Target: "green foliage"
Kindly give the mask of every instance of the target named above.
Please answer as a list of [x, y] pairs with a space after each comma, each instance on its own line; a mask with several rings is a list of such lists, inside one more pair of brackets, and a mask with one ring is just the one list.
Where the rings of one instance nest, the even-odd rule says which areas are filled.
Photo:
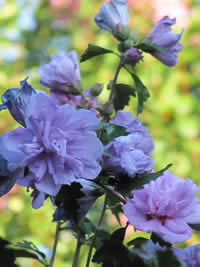
[[135, 83], [137, 94], [138, 102], [137, 111], [137, 115], [141, 113], [142, 113], [144, 106], [144, 102], [147, 101], [150, 96], [150, 95], [146, 87], [142, 82], [136, 75], [132, 73], [131, 75]]
[[115, 86], [114, 99], [113, 97], [114, 106], [116, 111], [121, 109], [121, 110], [127, 105], [128, 105], [130, 98], [130, 96], [136, 96], [135, 92], [135, 88], [126, 84], [116, 84]]
[[154, 52], [158, 52], [164, 55], [166, 54], [166, 52], [164, 48], [160, 46], [153, 44], [151, 40], [146, 37], [145, 37], [140, 40], [140, 41], [136, 46], [137, 48], [142, 50], [142, 51], [150, 53]]
[[113, 53], [113, 51], [108, 49], [103, 48], [92, 44], [88, 44], [88, 47], [84, 53], [81, 57], [80, 63], [81, 62], [83, 62], [91, 58], [101, 55], [108, 53]]
[[120, 136], [124, 136], [129, 134], [128, 133], [124, 127], [110, 123], [101, 122], [98, 126], [96, 130], [99, 137], [103, 144], [105, 145], [107, 144], [115, 138]]

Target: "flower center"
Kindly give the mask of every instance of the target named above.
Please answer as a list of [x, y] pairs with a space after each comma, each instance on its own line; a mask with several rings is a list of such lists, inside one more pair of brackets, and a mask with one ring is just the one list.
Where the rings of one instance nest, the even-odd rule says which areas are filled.
[[168, 217], [169, 216], [165, 215], [152, 214], [149, 212], [145, 214], [145, 216], [148, 221], [154, 219], [158, 219], [160, 221], [162, 225], [164, 225], [166, 220]]

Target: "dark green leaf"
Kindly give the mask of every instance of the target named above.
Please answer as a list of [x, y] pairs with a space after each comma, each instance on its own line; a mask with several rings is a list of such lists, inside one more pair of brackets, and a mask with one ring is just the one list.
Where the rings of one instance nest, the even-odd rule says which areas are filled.
[[132, 240], [127, 243], [128, 246], [140, 247], [148, 241], [148, 239], [140, 237], [139, 237], [137, 238], [136, 238]]
[[130, 98], [130, 96], [136, 96], [135, 92], [135, 88], [126, 84], [116, 84], [115, 87], [116, 88], [113, 101], [114, 105], [116, 111], [122, 109], [127, 105], [128, 105]]
[[112, 213], [116, 218], [119, 224], [120, 224], [120, 220], [119, 215], [122, 211], [121, 204], [119, 200], [118, 200], [110, 194], [108, 196], [108, 201], [107, 205], [109, 209], [110, 209]]
[[128, 194], [133, 190], [142, 189], [144, 186], [146, 184], [154, 180], [155, 180], [163, 174], [168, 168], [172, 166], [172, 164], [170, 164], [166, 166], [166, 167], [159, 171], [154, 173], [150, 173], [142, 176], [137, 176], [133, 179], [128, 177], [123, 177], [125, 178], [120, 180], [124, 181], [123, 180], [126, 182], [122, 183], [123, 182], [116, 184], [116, 190], [123, 194]]
[[196, 231], [200, 231], [200, 224], [189, 224], [189, 225], [192, 229]]
[[118, 229], [111, 235], [110, 240], [116, 240], [121, 242], [122, 243], [123, 243], [127, 227], [123, 227], [123, 228]]
[[107, 144], [115, 138], [120, 136], [124, 136], [129, 134], [125, 128], [121, 126], [110, 123], [101, 122], [98, 126], [96, 130], [98, 135], [100, 138], [103, 144], [105, 145]]
[[163, 47], [152, 43], [152, 41], [146, 37], [145, 37], [137, 44], [139, 45], [136, 45], [137, 48], [143, 50], [145, 52], [149, 53], [158, 52], [164, 55], [168, 52], [163, 48]]
[[44, 259], [46, 259], [46, 255], [38, 249], [36, 245], [32, 242], [31, 241], [27, 241], [23, 240], [23, 242], [17, 242], [15, 245], [15, 247], [18, 247], [28, 249], [32, 251], [37, 253], [39, 255]]
[[0, 266], [5, 267], [17, 267], [17, 265], [15, 263], [15, 258], [14, 251], [10, 248], [8, 248], [8, 245], [11, 243], [9, 242], [8, 241], [1, 238], [0, 239]]
[[95, 45], [89, 44], [88, 43], [88, 47], [84, 53], [81, 57], [80, 62], [83, 62], [93, 57], [108, 53], [113, 53], [113, 51], [108, 49], [103, 48]]
[[96, 228], [94, 224], [87, 218], [85, 217], [79, 224], [79, 228], [85, 233], [83, 234], [87, 234], [88, 236], [94, 232]]
[[151, 235], [151, 239], [155, 244], [158, 243], [159, 243], [160, 246], [165, 247], [169, 247], [173, 246], [169, 243], [165, 241], [159, 236], [155, 233], [153, 232]]
[[172, 250], [168, 248], [169, 249], [163, 250], [157, 250], [156, 255], [157, 253], [157, 258], [159, 265], [159, 267], [184, 267], [185, 265], [177, 259], [175, 255], [173, 254]]
[[131, 73], [133, 79], [135, 83], [137, 94], [138, 99], [137, 114], [138, 114], [142, 113], [144, 106], [144, 102], [148, 100], [147, 99], [151, 96], [150, 95], [147, 89], [140, 79], [135, 74]]
[[12, 246], [12, 248], [14, 252], [15, 257], [20, 257], [31, 258], [39, 260], [40, 258], [38, 257], [40, 256], [35, 253], [36, 252], [31, 252], [25, 249], [14, 249]]

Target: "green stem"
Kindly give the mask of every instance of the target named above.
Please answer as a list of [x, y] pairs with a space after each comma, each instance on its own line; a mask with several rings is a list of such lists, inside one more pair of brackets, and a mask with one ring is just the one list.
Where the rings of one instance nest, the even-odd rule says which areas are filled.
[[80, 237], [78, 237], [77, 242], [76, 248], [73, 261], [72, 267], [77, 267], [78, 262], [78, 258], [80, 253], [81, 246], [82, 244], [80, 240]]
[[56, 227], [55, 239], [54, 242], [53, 249], [49, 265], [48, 267], [52, 267], [53, 265], [54, 260], [55, 258], [56, 250], [58, 242], [59, 237], [60, 225], [61, 224], [60, 221], [58, 221]]
[[121, 59], [118, 65], [113, 79], [112, 84], [111, 90], [109, 98], [109, 101], [112, 101], [114, 92], [115, 90], [116, 82], [120, 71], [123, 65], [122, 62], [122, 61]]
[[97, 184], [100, 186], [106, 191], [112, 195], [118, 200], [119, 200], [124, 204], [126, 203], [126, 199], [120, 194], [117, 192], [113, 190], [114, 189], [106, 185], [104, 185], [100, 183]]
[[92, 240], [90, 246], [87, 260], [86, 267], [89, 267], [92, 254], [92, 251], [96, 240], [97, 234], [98, 231], [102, 222], [106, 209], [106, 208], [108, 197], [107, 193], [106, 192], [104, 202], [100, 217], [95, 230], [93, 239]]

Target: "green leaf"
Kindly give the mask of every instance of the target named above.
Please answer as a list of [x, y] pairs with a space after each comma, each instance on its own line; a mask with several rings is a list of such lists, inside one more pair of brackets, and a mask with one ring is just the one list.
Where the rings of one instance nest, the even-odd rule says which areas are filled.
[[152, 41], [146, 37], [144, 37], [135, 47], [142, 50], [143, 51], [149, 53], [158, 52], [164, 55], [168, 52], [163, 48], [163, 47], [152, 43]]
[[130, 98], [130, 96], [136, 96], [135, 90], [136, 89], [131, 86], [126, 84], [116, 84], [115, 87], [115, 92], [113, 101], [114, 105], [116, 111], [124, 108], [124, 106], [128, 105]]
[[196, 231], [200, 231], [200, 224], [189, 224], [189, 225], [192, 229]]
[[172, 250], [168, 248], [169, 249], [163, 250], [157, 250], [157, 252], [156, 252], [159, 265], [159, 267], [183, 267], [186, 265], [184, 264], [178, 260], [174, 254], [173, 254]]
[[139, 238], [136, 238], [132, 240], [127, 243], [128, 246], [140, 247], [148, 241], [148, 239], [141, 237], [137, 237]]
[[98, 126], [96, 130], [97, 132], [97, 134], [100, 138], [103, 144], [105, 145], [107, 144], [115, 138], [120, 136], [124, 136], [129, 134], [125, 128], [121, 126], [110, 123], [101, 122]]
[[137, 115], [141, 113], [142, 113], [144, 106], [144, 102], [148, 100], [147, 99], [151, 96], [150, 95], [147, 89], [140, 79], [135, 74], [131, 73], [131, 75], [135, 83], [137, 93], [138, 101], [137, 111]]
[[117, 199], [110, 194], [108, 194], [108, 201], [107, 205], [109, 209], [110, 209], [112, 213], [116, 218], [119, 224], [121, 224], [120, 220], [119, 215], [122, 211], [121, 205], [122, 206], [119, 200], [115, 200]]
[[88, 43], [88, 47], [81, 57], [80, 62], [83, 62], [93, 57], [108, 53], [113, 53], [113, 51], [108, 49], [103, 48], [95, 45], [89, 44]]
[[18, 242], [14, 245], [17, 247], [19, 247], [31, 250], [39, 254], [42, 258], [46, 258], [46, 255], [38, 249], [36, 245], [32, 242], [31, 241], [27, 241], [23, 240], [23, 242]]
[[146, 184], [154, 180], [155, 180], [163, 174], [168, 168], [172, 166], [172, 164], [170, 164], [166, 166], [166, 167], [159, 171], [154, 173], [150, 173], [142, 176], [137, 176], [133, 179], [128, 177], [124, 177], [126, 182], [117, 184], [116, 186], [116, 190], [123, 194], [128, 194], [133, 190], [142, 189], [144, 186]]

